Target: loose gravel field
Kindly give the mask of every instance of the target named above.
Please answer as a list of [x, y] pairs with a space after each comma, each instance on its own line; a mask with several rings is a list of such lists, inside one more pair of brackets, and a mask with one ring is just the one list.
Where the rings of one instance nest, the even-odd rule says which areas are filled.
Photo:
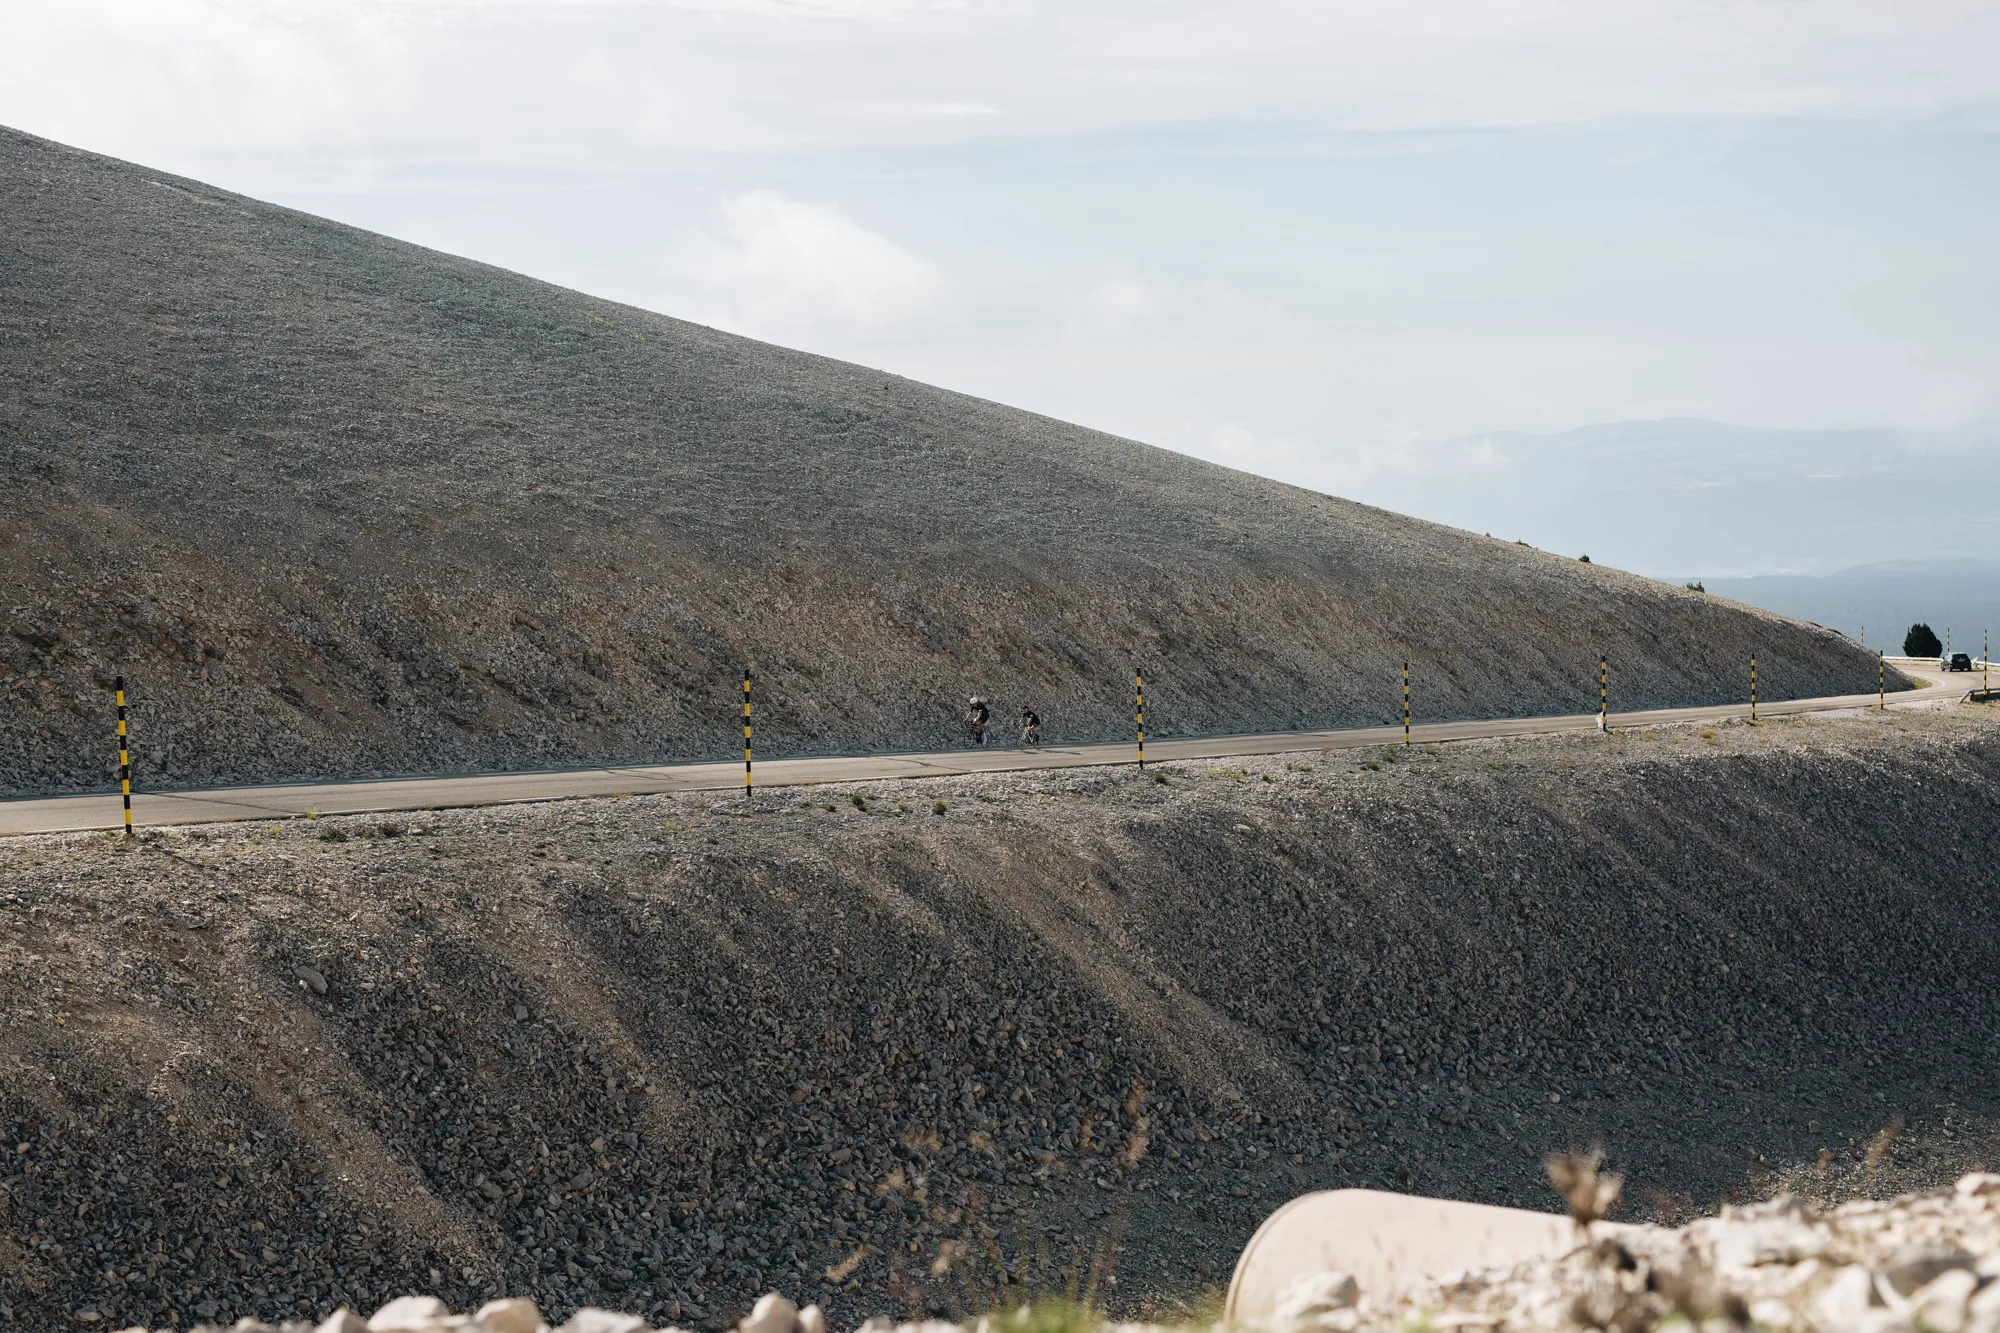
[[1370, 752], [767, 792], [750, 805], [665, 796], [367, 818], [0, 841], [0, 1319], [34, 1329], [305, 1315], [426, 1290], [465, 1310], [494, 1295], [532, 1295], [555, 1320], [591, 1304], [703, 1329], [728, 1325], [766, 1288], [824, 1306], [832, 1320], [994, 1308], [1008, 1292], [1089, 1278], [1126, 1313], [1167, 1314], [1221, 1281], [1256, 1222], [1297, 1191], [1355, 1183], [1545, 1208], [1544, 1151], [1601, 1141], [1639, 1214], [1668, 1220], [1789, 1184], [1825, 1196], [1935, 1185], [2000, 1158], [1999, 730], [1989, 709], [1961, 707]]
[[1420, 718], [1539, 715], [1595, 707], [1598, 654], [1611, 654], [1615, 709], [1741, 700], [1753, 652], [1766, 698], [1837, 695], [1875, 688], [1875, 660], [1829, 631], [1574, 559], [1390, 514], [872, 370], [733, 337], [0, 128], [0, 794], [92, 789], [113, 776], [111, 682], [131, 685], [134, 764], [143, 787], [170, 787], [729, 756], [738, 740], [741, 671], [758, 668], [758, 735], [768, 755], [937, 748], [954, 742], [967, 695], [985, 694], [1003, 719], [1032, 704], [1056, 741], [1130, 735], [1132, 668], [1146, 668], [1156, 735], [1385, 723], [1399, 710], [1399, 665], [1412, 662]]

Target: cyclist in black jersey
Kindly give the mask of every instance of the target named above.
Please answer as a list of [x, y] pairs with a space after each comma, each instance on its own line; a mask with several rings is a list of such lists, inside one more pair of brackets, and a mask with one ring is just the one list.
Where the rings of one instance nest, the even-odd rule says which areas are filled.
[[972, 743], [983, 747], [987, 739], [987, 726], [990, 713], [987, 705], [983, 699], [978, 696], [971, 696], [964, 720], [970, 728]]
[[1038, 714], [1028, 707], [1023, 707], [1020, 714], [1021, 742], [1023, 748], [1039, 747], [1041, 720]]

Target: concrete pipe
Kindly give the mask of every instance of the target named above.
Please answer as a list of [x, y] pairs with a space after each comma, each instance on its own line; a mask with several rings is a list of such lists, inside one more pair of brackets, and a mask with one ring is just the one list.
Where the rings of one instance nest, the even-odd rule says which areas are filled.
[[1580, 1243], [1568, 1216], [1362, 1189], [1314, 1192], [1286, 1203], [1259, 1227], [1239, 1259], [1228, 1292], [1224, 1318], [1232, 1325], [1267, 1327], [1283, 1292], [1299, 1279], [1324, 1272], [1344, 1272], [1353, 1278], [1361, 1294], [1380, 1306], [1424, 1280], [1454, 1273], [1561, 1257]]

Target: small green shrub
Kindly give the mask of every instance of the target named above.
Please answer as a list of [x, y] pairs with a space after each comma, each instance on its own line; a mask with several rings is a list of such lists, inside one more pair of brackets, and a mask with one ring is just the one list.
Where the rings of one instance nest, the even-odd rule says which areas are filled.
[[852, 804], [854, 808], [865, 812], [867, 808], [867, 802], [865, 796], [859, 793], [853, 793], [850, 798]]
[[934, 801], [932, 809], [934, 815], [945, 815], [947, 808], [946, 802], [940, 799]]

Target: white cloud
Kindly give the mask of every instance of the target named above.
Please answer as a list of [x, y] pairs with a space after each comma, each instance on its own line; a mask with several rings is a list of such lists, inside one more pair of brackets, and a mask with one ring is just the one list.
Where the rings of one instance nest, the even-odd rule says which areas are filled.
[[1494, 439], [1482, 437], [1443, 441], [1428, 439], [1407, 422], [1386, 422], [1352, 440], [1331, 440], [1315, 434], [1257, 433], [1237, 422], [1226, 422], [1196, 437], [1188, 451], [1218, 463], [1336, 494], [1352, 495], [1382, 484], [1402, 484], [1442, 478], [1463, 482], [1478, 477], [1494, 478], [1516, 471], [1518, 461], [1503, 453]]
[[1152, 286], [1134, 277], [1123, 275], [1108, 275], [1100, 278], [1072, 301], [1065, 324], [1065, 336], [1071, 342], [1120, 338], [1131, 332], [1136, 324], [1162, 312], [1168, 299]]
[[[1652, 0], [1592, 8], [1567, 0], [1443, 0], [1407, 7], [1324, 0], [1080, 0], [1056, 6], [1016, 0], [11, 0], [0, 8], [0, 121], [103, 151], [181, 162], [256, 147], [394, 161], [571, 162], [648, 166], [660, 152], [985, 142], [1004, 136], [1102, 134], [1205, 122], [1272, 123], [1325, 132], [1412, 131], [1573, 123], [1630, 117], [1964, 114], [2000, 103], [2000, 7], [1978, 0], [1884, 1]], [[601, 54], [605, 77], [582, 90], [561, 75], [585, 53]]]
[[1955, 376], [1934, 381], [1924, 386], [1915, 408], [1915, 424], [1925, 427], [1960, 427], [1979, 420], [1986, 415], [1985, 409], [1989, 395], [1986, 381], [1969, 376]]
[[941, 305], [946, 284], [935, 265], [859, 224], [835, 205], [802, 201], [773, 190], [752, 190], [720, 204], [712, 231], [683, 246], [671, 264], [688, 305], [707, 321], [756, 336], [778, 339], [824, 333], [875, 333], [929, 315]]

